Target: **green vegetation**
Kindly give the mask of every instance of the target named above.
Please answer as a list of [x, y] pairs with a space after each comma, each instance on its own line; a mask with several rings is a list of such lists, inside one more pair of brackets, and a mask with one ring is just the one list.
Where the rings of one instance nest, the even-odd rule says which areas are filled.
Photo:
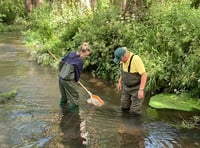
[[186, 94], [177, 95], [173, 94], [159, 94], [150, 98], [149, 105], [154, 108], [159, 109], [171, 109], [175, 110], [190, 111], [199, 110], [200, 112], [200, 100], [195, 99], [197, 98], [192, 98], [190, 97]]
[[14, 100], [14, 99], [17, 94], [17, 89], [4, 93], [0, 93], [0, 104], [4, 104], [8, 103], [13, 100]]
[[[175, 116], [177, 116], [176, 118], [172, 120], [170, 119], [171, 122], [168, 124], [170, 125], [177, 128], [184, 129], [200, 129], [200, 115], [199, 117], [198, 112], [194, 112], [188, 113], [192, 115], [188, 117], [188, 115], [186, 117], [183, 113], [183, 116], [181, 115], [183, 111], [182, 109], [178, 111]], [[167, 114], [170, 115], [166, 117], [165, 114], [164, 114], [161, 112], [165, 110], [158, 110], [154, 108], [149, 108], [146, 110], [149, 117], [155, 118], [153, 119], [158, 119], [163, 118], [167, 120], [171, 115], [169, 111], [167, 111]], [[163, 109], [166, 108], [165, 106]], [[177, 115], [178, 112], [178, 117]], [[174, 113], [173, 116], [174, 118]], [[172, 109], [171, 111], [173, 111]], [[195, 115], [196, 114], [198, 115]]]
[[[25, 25], [27, 29], [24, 33], [26, 44], [31, 47], [31, 52], [39, 64], [50, 65], [57, 67], [55, 60], [48, 54], [48, 50], [52, 51], [59, 59], [70, 50], [76, 50], [79, 45], [83, 42], [89, 42], [93, 50], [91, 57], [85, 61], [85, 71], [92, 73], [94, 77], [99, 77], [110, 80], [117, 81], [119, 73], [119, 67], [113, 61], [113, 53], [115, 48], [119, 46], [125, 46], [135, 53], [141, 56], [145, 63], [149, 78], [147, 85], [147, 91], [152, 92], [153, 95], [161, 92], [178, 94], [187, 93], [192, 97], [196, 98], [200, 98], [200, 36], [200, 13], [199, 2], [195, 0], [168, 0], [164, 1], [154, 0], [148, 0], [146, 4], [146, 8], [134, 14], [125, 15], [118, 6], [109, 3], [109, 0], [99, 0], [96, 9], [89, 9], [76, 5], [76, 3], [69, 3], [65, 2], [59, 3], [46, 3], [34, 9], [24, 20], [20, 20], [21, 24]], [[0, 22], [6, 18], [9, 14], [4, 7], [0, 12]], [[25, 14], [20, 12], [15, 18], [19, 15], [19, 18]], [[8, 1], [3, 0], [3, 3], [8, 5]], [[24, 7], [18, 7], [21, 11]], [[19, 0], [15, 0], [18, 4]]]
[[61, 10], [59, 3], [49, 6], [48, 4], [35, 10], [29, 17], [30, 21], [28, 24], [30, 29], [25, 32], [27, 44], [31, 45], [34, 49], [35, 54], [39, 61], [43, 61], [39, 55], [45, 54], [44, 58], [47, 59], [46, 64], [51, 64], [52, 60], [49, 60], [47, 52], [49, 49], [59, 57], [63, 56], [70, 49], [76, 49], [84, 40], [91, 44], [93, 51], [92, 56], [86, 61], [85, 70], [91, 72], [95, 76], [113, 80], [117, 80], [119, 72], [118, 66], [113, 63], [113, 55], [114, 49], [118, 46], [126, 46], [135, 53], [140, 55], [144, 61], [149, 75], [147, 90], [156, 93], [164, 92], [175, 93], [189, 92], [193, 97], [199, 97], [200, 87], [200, 63], [199, 59], [200, 53], [199, 43], [200, 25], [200, 10], [192, 8], [190, 1], [186, 0], [180, 3], [175, 1], [162, 3], [156, 2], [151, 3], [146, 13], [139, 17], [135, 16], [131, 17], [122, 17], [119, 8], [108, 5], [104, 5], [104, 9], [100, 8], [95, 11], [81, 11], [74, 5], [64, 5]]
[[200, 116], [194, 116], [192, 117], [188, 120], [183, 119], [181, 124], [175, 126], [178, 127], [179, 127], [187, 129], [200, 129], [199, 127], [200, 123]]
[[1, 0], [0, 3], [0, 32], [5, 31], [12, 31], [21, 29], [22, 26], [20, 25], [23, 21], [25, 16], [25, 12], [24, 1], [20, 0]]

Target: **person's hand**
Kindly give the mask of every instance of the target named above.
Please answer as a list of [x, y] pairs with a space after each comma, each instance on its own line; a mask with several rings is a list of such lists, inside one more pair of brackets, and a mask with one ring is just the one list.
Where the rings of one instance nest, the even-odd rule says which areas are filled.
[[122, 85], [120, 81], [117, 86], [118, 90], [121, 91], [122, 87]]
[[144, 99], [144, 90], [143, 89], [139, 89], [138, 92], [138, 99]]

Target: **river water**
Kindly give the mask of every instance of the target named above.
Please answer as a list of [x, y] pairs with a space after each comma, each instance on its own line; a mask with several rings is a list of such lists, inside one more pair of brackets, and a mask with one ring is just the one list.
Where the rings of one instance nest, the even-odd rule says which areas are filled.
[[[157, 110], [150, 108], [145, 102], [144, 107], [144, 114], [140, 117], [136, 117], [126, 114], [122, 114], [119, 108], [119, 104], [120, 94], [112, 84], [105, 83], [103, 80], [92, 78], [90, 74], [82, 74], [81, 81], [92, 93], [100, 96], [105, 101], [105, 105], [101, 107], [91, 106], [86, 101], [89, 96], [79, 85], [77, 88], [80, 93], [81, 106], [79, 112], [74, 111], [62, 111], [59, 106], [59, 98], [60, 96], [58, 86], [57, 71], [51, 67], [38, 65], [33, 61], [27, 51], [29, 50], [24, 46], [22, 34], [18, 33], [0, 33], [0, 92], [8, 92], [16, 89], [18, 93], [16, 99], [0, 105], [0, 148], [33, 148], [37, 147], [56, 148], [79, 148], [83, 147], [98, 148], [186, 148], [195, 148], [200, 147], [200, 129], [190, 130], [181, 128], [176, 126], [181, 124], [183, 119], [187, 119], [193, 115], [197, 115], [197, 113], [191, 113], [166, 110]], [[87, 144], [82, 144], [80, 128], [80, 124], [84, 125], [84, 130], [82, 134], [87, 135]]]

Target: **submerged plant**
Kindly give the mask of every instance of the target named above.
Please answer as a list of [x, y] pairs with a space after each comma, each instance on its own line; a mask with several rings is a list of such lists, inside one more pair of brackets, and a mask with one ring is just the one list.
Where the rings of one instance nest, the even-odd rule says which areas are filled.
[[181, 128], [190, 129], [200, 129], [200, 116], [193, 116], [188, 120], [183, 119], [181, 124], [180, 125]]
[[17, 89], [4, 93], [0, 93], [0, 104], [4, 104], [9, 102], [9, 101], [14, 99], [17, 94]]

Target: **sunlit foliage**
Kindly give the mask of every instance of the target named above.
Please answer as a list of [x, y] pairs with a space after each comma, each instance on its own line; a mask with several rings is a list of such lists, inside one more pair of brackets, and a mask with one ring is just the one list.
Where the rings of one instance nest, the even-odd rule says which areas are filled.
[[[108, 0], [100, 0], [97, 4], [92, 6], [92, 9], [79, 5], [76, 0], [69, 3], [64, 1], [56, 3], [46, 3], [32, 11], [24, 23], [28, 28], [24, 33], [27, 45], [31, 45], [32, 52], [35, 56], [38, 63], [51, 64], [56, 62], [48, 54], [49, 49], [59, 58], [71, 50], [76, 50], [82, 42], [89, 42], [93, 50], [91, 57], [85, 61], [85, 70], [92, 73], [96, 77], [102, 77], [109, 80], [117, 81], [119, 73], [119, 67], [113, 61], [113, 53], [115, 48], [119, 46], [126, 46], [131, 51], [141, 56], [145, 64], [149, 77], [146, 90], [155, 93], [165, 92], [176, 93], [190, 92], [191, 96], [200, 97], [200, 63], [199, 59], [200, 55], [200, 11], [198, 2], [189, 0], [147, 0], [145, 9], [138, 14], [125, 15], [119, 4], [119, 3], [112, 3]], [[5, 20], [5, 15], [2, 10], [7, 11], [3, 7], [0, 12], [0, 20]], [[1, 1], [7, 4], [10, 1]]]

